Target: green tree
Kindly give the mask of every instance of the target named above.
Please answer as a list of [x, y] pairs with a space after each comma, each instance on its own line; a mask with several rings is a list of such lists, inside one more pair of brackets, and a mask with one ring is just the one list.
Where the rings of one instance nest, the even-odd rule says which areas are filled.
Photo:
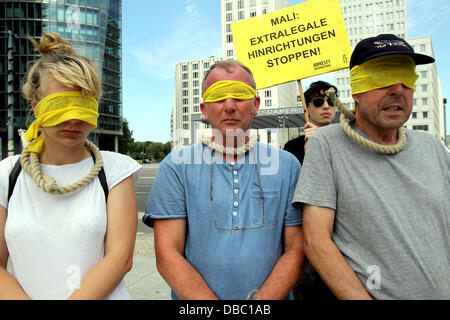
[[118, 137], [118, 149], [119, 153], [126, 154], [130, 156], [131, 156], [134, 140], [132, 137], [133, 131], [130, 130], [128, 121], [125, 119], [123, 119], [122, 129], [123, 133], [123, 135]]

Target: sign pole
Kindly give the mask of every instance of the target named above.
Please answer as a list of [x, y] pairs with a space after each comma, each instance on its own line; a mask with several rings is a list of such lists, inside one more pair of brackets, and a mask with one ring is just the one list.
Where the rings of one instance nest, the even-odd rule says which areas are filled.
[[301, 79], [298, 79], [297, 82], [299, 87], [299, 91], [301, 99], [302, 105], [304, 112], [305, 116], [305, 120], [306, 122], [310, 122], [309, 120], [309, 116], [306, 104], [305, 99], [301, 82]]

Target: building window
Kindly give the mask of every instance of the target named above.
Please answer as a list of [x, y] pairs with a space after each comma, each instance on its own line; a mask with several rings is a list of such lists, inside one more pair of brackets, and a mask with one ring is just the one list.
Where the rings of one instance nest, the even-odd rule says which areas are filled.
[[422, 90], [422, 92], [426, 92], [427, 90], [427, 85], [425, 84], [421, 86]]
[[423, 118], [428, 118], [428, 113], [429, 112], [425, 111], [423, 113]]
[[417, 118], [417, 112], [412, 112], [412, 118], [415, 119]]
[[227, 13], [226, 16], [226, 22], [231, 22], [232, 20], [232, 13]]
[[210, 62], [204, 62], [203, 65], [204, 69], [208, 69], [210, 65]]
[[422, 105], [428, 105], [428, 98], [422, 98]]
[[250, 12], [250, 17], [256, 17], [257, 16], [256, 9], [251, 9]]
[[413, 125], [413, 130], [419, 130], [428, 131], [428, 125]]
[[232, 34], [227, 34], [226, 39], [227, 37], [227, 43], [232, 43], [233, 41], [233, 39]]
[[183, 121], [187, 122], [188, 120], [189, 122], [189, 116], [187, 115], [183, 115]]
[[188, 99], [187, 98], [183, 98], [182, 100], [182, 104], [185, 105], [189, 104], [188, 103]]
[[189, 82], [186, 81], [182, 82], [182, 88], [188, 88], [188, 83]]
[[182, 75], [182, 79], [184, 80], [188, 79], [188, 74], [187, 73], [183, 73]]
[[193, 95], [199, 95], [199, 89], [193, 89]]
[[188, 70], [188, 66], [186, 65], [182, 65], [182, 71], [184, 71], [184, 72]]
[[189, 111], [189, 107], [183, 107], [183, 113], [188, 113]]
[[188, 90], [182, 90], [182, 96], [184, 97], [188, 96]]
[[193, 87], [198, 87], [199, 85], [199, 81], [198, 80], [194, 80], [193, 83]]
[[238, 11], [238, 20], [243, 20], [244, 18], [244, 11]]
[[243, 9], [244, 7], [244, 3], [243, 2], [245, 1], [241, 0], [238, 0], [238, 9]]
[[270, 100], [265, 100], [265, 107], [271, 107], [272, 105], [272, 100], [268, 99]]
[[193, 77], [194, 79], [198, 79], [199, 77], [199, 73], [197, 72], [193, 72]]
[[264, 93], [266, 98], [272, 97], [271, 96], [271, 90], [265, 90], [265, 92]]
[[194, 63], [196, 64], [193, 64], [193, 70], [198, 70], [198, 63]]
[[194, 112], [199, 112], [200, 111], [199, 106], [200, 105], [195, 105], [193, 109], [194, 109]]
[[426, 52], [426, 45], [425, 44], [421, 44], [420, 47], [420, 51], [424, 52], [425, 50]]
[[232, 11], [232, 3], [230, 2], [228, 3], [226, 3], [226, 11]]
[[426, 78], [427, 76], [427, 71], [421, 71], [421, 78]]
[[417, 104], [417, 100], [415, 97], [413, 100], [413, 105], [416, 105]]

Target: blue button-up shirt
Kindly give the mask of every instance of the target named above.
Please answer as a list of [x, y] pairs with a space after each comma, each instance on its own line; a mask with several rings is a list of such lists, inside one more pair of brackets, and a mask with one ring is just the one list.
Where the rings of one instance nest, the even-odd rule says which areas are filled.
[[291, 204], [300, 170], [300, 165], [296, 158], [289, 153], [260, 143], [237, 162], [227, 163], [220, 157], [216, 157], [213, 151], [202, 144], [198, 143], [172, 153], [163, 160], [157, 173], [147, 205], [146, 213], [143, 219], [146, 224], [152, 225], [152, 219], [186, 218], [188, 225], [185, 248], [185, 257], [201, 275], [213, 292], [221, 299], [245, 299], [251, 290], [260, 288], [283, 253], [283, 244], [282, 231], [284, 226], [302, 225], [302, 215]]

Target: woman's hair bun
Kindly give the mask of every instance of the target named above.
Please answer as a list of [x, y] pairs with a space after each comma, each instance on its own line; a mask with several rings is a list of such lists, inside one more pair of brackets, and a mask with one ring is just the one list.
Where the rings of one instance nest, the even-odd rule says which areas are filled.
[[41, 38], [39, 44], [33, 41], [34, 45], [39, 52], [43, 55], [50, 54], [68, 54], [66, 55], [74, 54], [75, 50], [71, 43], [66, 39], [62, 38], [58, 33], [45, 33]]

